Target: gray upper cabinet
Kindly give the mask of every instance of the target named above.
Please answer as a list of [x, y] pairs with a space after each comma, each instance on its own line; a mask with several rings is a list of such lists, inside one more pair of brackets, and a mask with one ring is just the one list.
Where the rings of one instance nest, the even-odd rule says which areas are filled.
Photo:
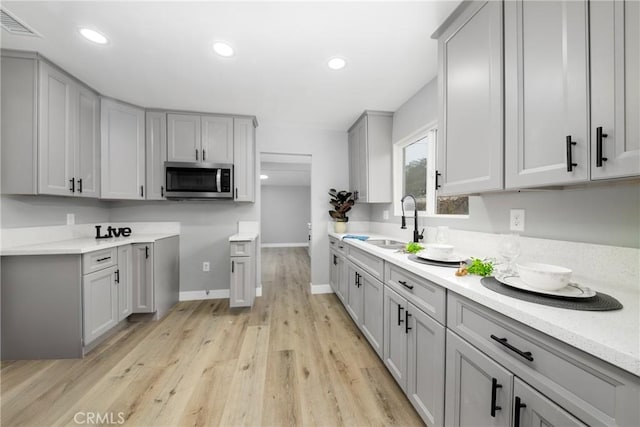
[[99, 138], [99, 98], [93, 91], [79, 84], [72, 78], [63, 72], [41, 60], [39, 64], [40, 76], [40, 86], [38, 131], [39, 135], [39, 165], [38, 169], [39, 183], [38, 194], [72, 195], [98, 198], [100, 189]]
[[528, 1], [518, 0], [505, 2], [505, 138], [507, 142], [505, 152], [505, 183], [507, 188], [518, 188], [583, 182], [589, 180], [588, 73], [589, 62], [587, 29], [588, 14], [586, 1]]
[[437, 153], [438, 192], [442, 195], [464, 194], [503, 189], [503, 44], [502, 25], [503, 7], [502, 2], [493, 1], [483, 2], [471, 2], [462, 13], [434, 36], [438, 37], [439, 87], [440, 112], [438, 134]]
[[202, 156], [203, 161], [215, 163], [233, 163], [234, 159], [234, 118], [227, 116], [218, 116], [210, 115], [201, 117]]
[[146, 118], [146, 196], [147, 200], [165, 200], [164, 191], [165, 182], [164, 169], [164, 164], [167, 158], [167, 115], [163, 112], [146, 111]]
[[102, 98], [101, 107], [101, 142], [102, 188], [101, 197], [105, 199], [145, 199], [145, 113], [144, 109], [110, 99]]
[[234, 200], [240, 202], [255, 202], [255, 172], [256, 168], [255, 153], [255, 122], [253, 118], [247, 118], [235, 117], [233, 120], [234, 149], [233, 147], [234, 169], [234, 183], [235, 189]]
[[167, 157], [168, 161], [186, 162], [202, 161], [201, 144], [201, 123], [199, 115], [187, 114], [168, 114], [167, 121]]
[[640, 175], [640, 2], [625, 0], [616, 1], [609, 0], [590, 2], [591, 99], [591, 179], [600, 179]]
[[392, 201], [392, 124], [393, 114], [387, 112], [365, 111], [362, 115], [351, 127], [348, 132], [350, 190], [354, 192], [354, 196], [357, 201], [367, 203], [388, 203]]
[[234, 163], [234, 132], [233, 117], [212, 115], [178, 114], [168, 114], [168, 157], [169, 161], [224, 163]]

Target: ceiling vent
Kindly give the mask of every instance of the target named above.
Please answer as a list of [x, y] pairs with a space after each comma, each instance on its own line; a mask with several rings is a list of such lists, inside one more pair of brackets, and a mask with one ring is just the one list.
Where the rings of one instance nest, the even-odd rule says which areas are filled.
[[16, 35], [20, 35], [36, 37], [42, 37], [37, 32], [29, 27], [16, 17], [11, 14], [3, 8], [4, 9], [0, 9], [0, 19], [2, 28], [12, 34]]

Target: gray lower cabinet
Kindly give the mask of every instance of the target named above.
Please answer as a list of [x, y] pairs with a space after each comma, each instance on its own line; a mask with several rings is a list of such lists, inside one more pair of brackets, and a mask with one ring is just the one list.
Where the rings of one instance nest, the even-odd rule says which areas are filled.
[[347, 284], [345, 268], [346, 265], [344, 256], [340, 255], [337, 251], [330, 251], [330, 285], [334, 292], [343, 303], [345, 302], [345, 296], [346, 284]]
[[230, 267], [231, 272], [230, 277], [230, 295], [229, 303], [230, 307], [251, 307], [254, 301], [256, 292], [255, 257], [255, 241], [234, 241], [230, 243]]
[[439, 114], [437, 167], [439, 194], [444, 195], [462, 194], [503, 189], [503, 33], [502, 29], [503, 5], [498, 1], [478, 1], [465, 3], [469, 5], [438, 37], [439, 87]]
[[591, 180], [640, 175], [640, 74], [640, 2], [633, 0], [590, 1], [590, 23], [591, 119]]
[[147, 200], [164, 200], [165, 179], [164, 164], [167, 159], [167, 113], [154, 111], [146, 111], [146, 129], [145, 133], [146, 141], [146, 193], [145, 195]]
[[129, 199], [140, 200], [145, 198], [145, 113], [144, 109], [106, 98], [101, 98], [101, 199]]
[[513, 375], [508, 371], [452, 332], [447, 330], [446, 355], [446, 425], [455, 427], [464, 426], [474, 427], [479, 426], [511, 426], [511, 403]]
[[384, 341], [383, 361], [424, 421], [430, 426], [444, 426], [444, 412], [445, 338], [445, 327], [423, 312], [388, 286], [384, 286]]
[[133, 311], [133, 305], [132, 301], [133, 297], [133, 248], [131, 244], [127, 245], [118, 246], [118, 267], [116, 279], [117, 279], [118, 295], [118, 322], [129, 316]]
[[361, 270], [351, 262], [347, 262], [346, 272], [347, 282], [346, 298], [347, 304], [345, 308], [358, 327], [362, 322], [363, 304], [363, 290], [361, 284]]
[[85, 275], [82, 280], [83, 286], [83, 333], [84, 345], [87, 345], [115, 326], [118, 322], [118, 289], [116, 281], [117, 266], [113, 266], [106, 269]]
[[587, 426], [537, 391], [515, 376], [514, 381], [513, 415], [514, 421], [514, 426], [526, 427], [571, 426]]
[[154, 280], [154, 245], [149, 242], [144, 244], [134, 244], [132, 250], [132, 272], [133, 280], [132, 291], [133, 299], [132, 304], [134, 313], [152, 313], [156, 311], [155, 303]]

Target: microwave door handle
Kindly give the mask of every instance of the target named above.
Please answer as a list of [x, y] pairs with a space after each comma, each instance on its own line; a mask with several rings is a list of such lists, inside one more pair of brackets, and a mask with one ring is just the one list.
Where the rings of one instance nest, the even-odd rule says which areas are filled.
[[217, 192], [221, 192], [222, 191], [221, 186], [221, 173], [222, 169], [218, 168], [216, 174], [216, 186]]

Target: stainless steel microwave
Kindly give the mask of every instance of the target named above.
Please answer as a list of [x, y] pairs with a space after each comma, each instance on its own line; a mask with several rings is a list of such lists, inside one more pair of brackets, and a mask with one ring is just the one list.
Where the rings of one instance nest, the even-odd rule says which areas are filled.
[[165, 195], [167, 199], [233, 199], [233, 164], [228, 164], [177, 162], [165, 162]]

